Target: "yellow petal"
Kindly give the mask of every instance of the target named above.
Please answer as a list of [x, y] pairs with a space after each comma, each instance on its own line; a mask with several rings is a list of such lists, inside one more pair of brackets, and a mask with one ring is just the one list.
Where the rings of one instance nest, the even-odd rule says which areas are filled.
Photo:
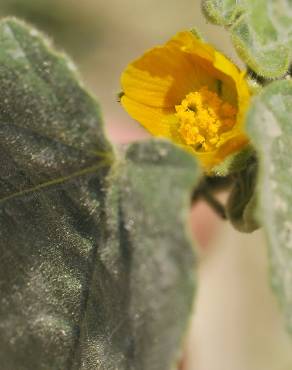
[[[194, 57], [194, 55], [185, 51], [183, 46], [178, 42], [169, 43], [163, 46], [153, 48], [147, 52], [140, 58], [128, 65], [121, 77], [121, 85], [124, 93], [130, 98], [140, 103], [153, 107], [166, 108], [170, 108], [177, 104], [179, 104], [186, 94], [203, 85], [212, 86], [215, 90], [217, 82], [217, 76], [214, 76], [215, 71], [209, 72], [212, 67], [211, 61], [207, 66], [205, 60], [199, 56]], [[189, 31], [186, 35], [191, 34]], [[194, 36], [190, 36], [194, 39]]]
[[221, 163], [225, 158], [232, 154], [237, 152], [248, 144], [248, 139], [245, 134], [241, 134], [231, 138], [230, 140], [225, 142], [216, 152], [196, 152], [190, 147], [185, 146], [184, 149], [193, 154], [198, 158], [203, 167], [206, 172], [212, 172], [212, 168], [217, 165]]
[[[248, 139], [244, 132], [244, 118], [250, 99], [250, 94], [244, 74], [227, 58], [211, 46], [194, 36], [191, 32], [183, 31], [171, 38], [165, 45], [156, 47], [147, 52], [127, 67], [121, 77], [122, 88], [125, 95], [122, 98], [122, 104], [129, 114], [154, 135], [168, 138], [197, 156], [207, 171], [224, 160], [225, 157], [239, 150], [248, 143]], [[180, 118], [175, 115], [175, 107], [181, 104], [187, 94], [199, 90], [204, 86], [218, 95], [221, 100], [226, 102], [237, 109], [236, 123], [230, 130], [220, 134], [219, 147], [211, 152], [205, 152], [201, 149], [197, 151], [191, 146], [186, 146], [179, 133]]]
[[214, 48], [206, 43], [203, 42], [195, 36], [192, 32], [188, 31], [182, 31], [173, 36], [165, 45], [176, 48], [182, 51], [190, 54], [194, 54], [205, 60], [213, 61], [214, 55]]
[[178, 48], [191, 56], [194, 64], [200, 63], [203, 64], [204, 71], [211, 75], [212, 75], [213, 85], [205, 84], [216, 92], [216, 84], [218, 80], [222, 82], [222, 88], [221, 97], [225, 98], [229, 102], [233, 104], [236, 103], [237, 93], [240, 86], [241, 88], [242, 78], [242, 72], [237, 68], [235, 64], [222, 54], [214, 49], [212, 46], [198, 39], [195, 35], [188, 31], [184, 31], [177, 34], [171, 39], [168, 41], [166, 45]]
[[172, 139], [172, 130], [174, 119], [174, 115], [172, 111], [173, 110], [156, 108], [146, 106], [131, 99], [124, 95], [121, 99], [121, 103], [124, 108], [131, 117], [136, 120], [146, 128], [152, 135]]

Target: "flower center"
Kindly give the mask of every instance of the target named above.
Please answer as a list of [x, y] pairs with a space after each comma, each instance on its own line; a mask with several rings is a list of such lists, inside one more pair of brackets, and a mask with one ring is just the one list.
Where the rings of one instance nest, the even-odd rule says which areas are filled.
[[182, 101], [180, 105], [175, 106], [177, 116], [180, 124], [178, 130], [182, 140], [188, 145], [193, 146], [196, 151], [214, 151], [220, 144], [220, 138], [221, 134], [232, 129], [236, 121], [237, 109], [229, 103], [221, 99], [216, 93], [209, 90], [208, 87], [204, 86], [197, 91], [189, 93]]

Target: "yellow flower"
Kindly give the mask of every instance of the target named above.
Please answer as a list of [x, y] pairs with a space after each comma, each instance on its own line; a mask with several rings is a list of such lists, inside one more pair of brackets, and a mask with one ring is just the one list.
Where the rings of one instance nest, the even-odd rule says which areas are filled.
[[130, 116], [142, 124], [152, 135], [167, 138], [181, 146], [197, 156], [208, 172], [230, 154], [235, 153], [247, 144], [248, 139], [244, 132], [244, 117], [249, 101], [250, 96], [247, 83], [242, 72], [228, 59], [209, 45], [197, 38], [192, 32], [185, 31], [177, 34], [164, 45], [156, 47], [148, 51], [141, 57], [128, 65], [122, 74], [121, 79], [123, 94], [121, 98], [121, 103]]

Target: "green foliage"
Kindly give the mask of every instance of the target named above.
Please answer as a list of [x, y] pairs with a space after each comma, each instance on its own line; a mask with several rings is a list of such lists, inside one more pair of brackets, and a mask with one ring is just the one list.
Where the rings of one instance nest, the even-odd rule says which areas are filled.
[[261, 94], [254, 98], [252, 106], [247, 118], [247, 128], [254, 145], [257, 149], [259, 160], [259, 168], [257, 189], [258, 219], [263, 227], [268, 241], [271, 269], [271, 277], [272, 285], [279, 299], [283, 309], [289, 330], [292, 331], [292, 296], [291, 292], [292, 282], [292, 203], [291, 180], [292, 169], [291, 165], [292, 151], [292, 104], [292, 84], [291, 80], [272, 83], [264, 89]]
[[[112, 185], [107, 203], [110, 239], [103, 253], [105, 264], [114, 271], [122, 267], [122, 276], [125, 276], [123, 286], [119, 287], [125, 295], [126, 309], [119, 319], [124, 322], [126, 315], [130, 318], [118, 338], [118, 342], [128, 342], [128, 358], [124, 366], [118, 366], [119, 369], [173, 369], [175, 364], [173, 360], [178, 358], [177, 348], [182, 339], [182, 334], [186, 328], [186, 321], [189, 316], [193, 300], [195, 271], [194, 256], [188, 239], [185, 235], [187, 211], [190, 203], [189, 195], [195, 182], [199, 182], [199, 172], [192, 158], [165, 142], [152, 141], [129, 146], [125, 158], [116, 169], [115, 166], [109, 180]], [[119, 251], [123, 254], [121, 263], [118, 261]]]
[[208, 19], [213, 23], [227, 27], [231, 34], [234, 45], [238, 53], [250, 68], [259, 75], [269, 78], [279, 77], [285, 74], [291, 61], [292, 31], [292, 22], [291, 5], [289, 0], [284, 0], [280, 2], [276, 0], [203, 0], [203, 9]]
[[176, 362], [191, 308], [194, 290], [194, 251], [186, 235], [185, 225], [191, 188], [199, 179], [199, 171], [193, 157], [166, 142], [152, 141], [131, 146], [116, 158], [104, 135], [98, 106], [77, 80], [73, 65], [67, 58], [52, 51], [47, 42], [34, 30], [11, 18], [0, 23], [0, 131], [0, 224], [0, 270], [1, 292], [0, 319], [0, 358], [1, 370], [16, 370], [113, 369], [169, 370]]
[[[277, 8], [277, 1], [225, 0], [205, 0], [203, 7], [210, 21], [229, 28], [236, 48], [249, 67], [266, 85], [253, 100], [245, 122], [252, 145], [229, 157], [203, 180], [194, 157], [165, 141], [153, 140], [114, 150], [105, 137], [99, 107], [94, 99], [83, 87], [78, 78], [75, 67], [67, 57], [52, 50], [48, 41], [35, 30], [14, 19], [6, 19], [0, 23], [0, 225], [0, 272], [1, 294], [0, 317], [0, 370], [94, 370], [98, 368], [109, 370], [168, 370], [176, 368], [196, 289], [195, 278], [196, 257], [185, 227], [191, 192], [206, 195], [210, 189], [209, 203], [220, 208], [238, 230], [249, 233], [262, 225], [268, 241], [271, 266], [272, 285], [282, 306], [289, 329], [292, 333], [292, 221], [291, 162], [292, 152], [292, 81], [288, 80], [269, 83], [265, 78], [280, 77], [287, 72], [291, 54], [291, 16], [285, 0]], [[13, 0], [10, 5], [33, 20], [52, 16], [49, 28], [57, 19], [64, 25], [65, 13], [59, 18], [54, 12], [54, 2], [31, 0], [25, 4], [18, 0]], [[220, 187], [232, 189], [225, 208], [212, 197]]]
[[[239, 54], [249, 67], [252, 77], [257, 77], [257, 81], [266, 85], [261, 91], [255, 91], [258, 95], [253, 98], [252, 105], [247, 117], [247, 130], [257, 154], [257, 162], [249, 164], [234, 177], [233, 189], [227, 204], [227, 215], [235, 227], [241, 231], [253, 231], [259, 224], [263, 226], [268, 242], [271, 267], [271, 275], [272, 285], [278, 297], [284, 312], [288, 328], [292, 333], [292, 224], [290, 220], [292, 214], [291, 169], [289, 165], [292, 155], [292, 105], [292, 83], [290, 79], [271, 83], [268, 78], [279, 78], [287, 73], [291, 62], [292, 32], [292, 20], [291, 5], [289, 0], [278, 1], [274, 0], [203, 0], [203, 9], [208, 19], [213, 23], [224, 26], [229, 30], [235, 47]], [[224, 164], [218, 170], [225, 169]]]
[[257, 172], [257, 164], [254, 160], [247, 164], [246, 168], [233, 175], [232, 188], [227, 204], [226, 209], [227, 216], [228, 218], [236, 229], [242, 232], [251, 232], [259, 228], [255, 213], [256, 211], [256, 200], [255, 191]]

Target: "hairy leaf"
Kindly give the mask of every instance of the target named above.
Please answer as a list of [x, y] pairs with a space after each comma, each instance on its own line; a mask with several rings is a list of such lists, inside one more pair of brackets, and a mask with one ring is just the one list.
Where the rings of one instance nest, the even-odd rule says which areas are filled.
[[292, 193], [291, 182], [292, 168], [291, 164], [292, 152], [292, 81], [282, 81], [273, 83], [266, 87], [261, 94], [254, 99], [252, 107], [248, 115], [248, 131], [253, 142], [258, 151], [259, 160], [258, 189], [258, 218], [264, 229], [268, 243], [270, 256], [272, 285], [279, 299], [284, 312], [289, 330], [292, 331], [292, 297], [291, 293], [292, 281]]
[[208, 19], [216, 24], [223, 25], [228, 28], [231, 33], [234, 45], [239, 54], [252, 70], [265, 77], [278, 77], [286, 73], [291, 61], [292, 31], [292, 10], [290, 0], [238, 0], [203, 0], [203, 8]]
[[1, 283], [0, 330], [0, 362], [3, 369], [67, 369], [78, 342], [79, 323], [83, 314], [97, 242], [101, 239], [99, 228], [103, 198], [102, 185], [104, 174], [110, 163], [110, 147], [104, 137], [98, 107], [95, 102], [81, 87], [72, 69], [72, 64], [65, 58], [50, 51], [47, 42], [40, 38], [37, 32], [12, 19], [0, 23], [0, 79], [1, 83], [0, 98], [0, 198], [0, 240], [1, 258], [0, 279]]
[[178, 351], [191, 307], [194, 288], [194, 258], [191, 244], [186, 236], [184, 223], [191, 189], [199, 175], [194, 159], [168, 143], [152, 142], [132, 145], [118, 161], [114, 157], [111, 147], [104, 136], [97, 104], [78, 82], [72, 63], [63, 56], [55, 53], [36, 31], [12, 19], [0, 22], [0, 256], [0, 278], [1, 294], [0, 317], [0, 358], [1, 370], [67, 370], [122, 369], [168, 370], [178, 357]]
[[[111, 185], [106, 201], [107, 217], [106, 241], [104, 245], [99, 247], [97, 252], [98, 258], [102, 263], [103, 272], [102, 285], [100, 271], [96, 268], [92, 284], [98, 288], [91, 291], [88, 302], [87, 319], [81, 328], [81, 369], [95, 369], [96, 359], [100, 359], [104, 369], [120, 369], [163, 370], [176, 369], [182, 339], [193, 301], [195, 268], [193, 250], [185, 233], [186, 216], [190, 201], [189, 196], [194, 182], [198, 180], [199, 173], [194, 163], [194, 159], [165, 142], [151, 141], [130, 146], [125, 156], [113, 170], [108, 180]], [[97, 301], [105, 303], [99, 307], [100, 317], [96, 314]]]

